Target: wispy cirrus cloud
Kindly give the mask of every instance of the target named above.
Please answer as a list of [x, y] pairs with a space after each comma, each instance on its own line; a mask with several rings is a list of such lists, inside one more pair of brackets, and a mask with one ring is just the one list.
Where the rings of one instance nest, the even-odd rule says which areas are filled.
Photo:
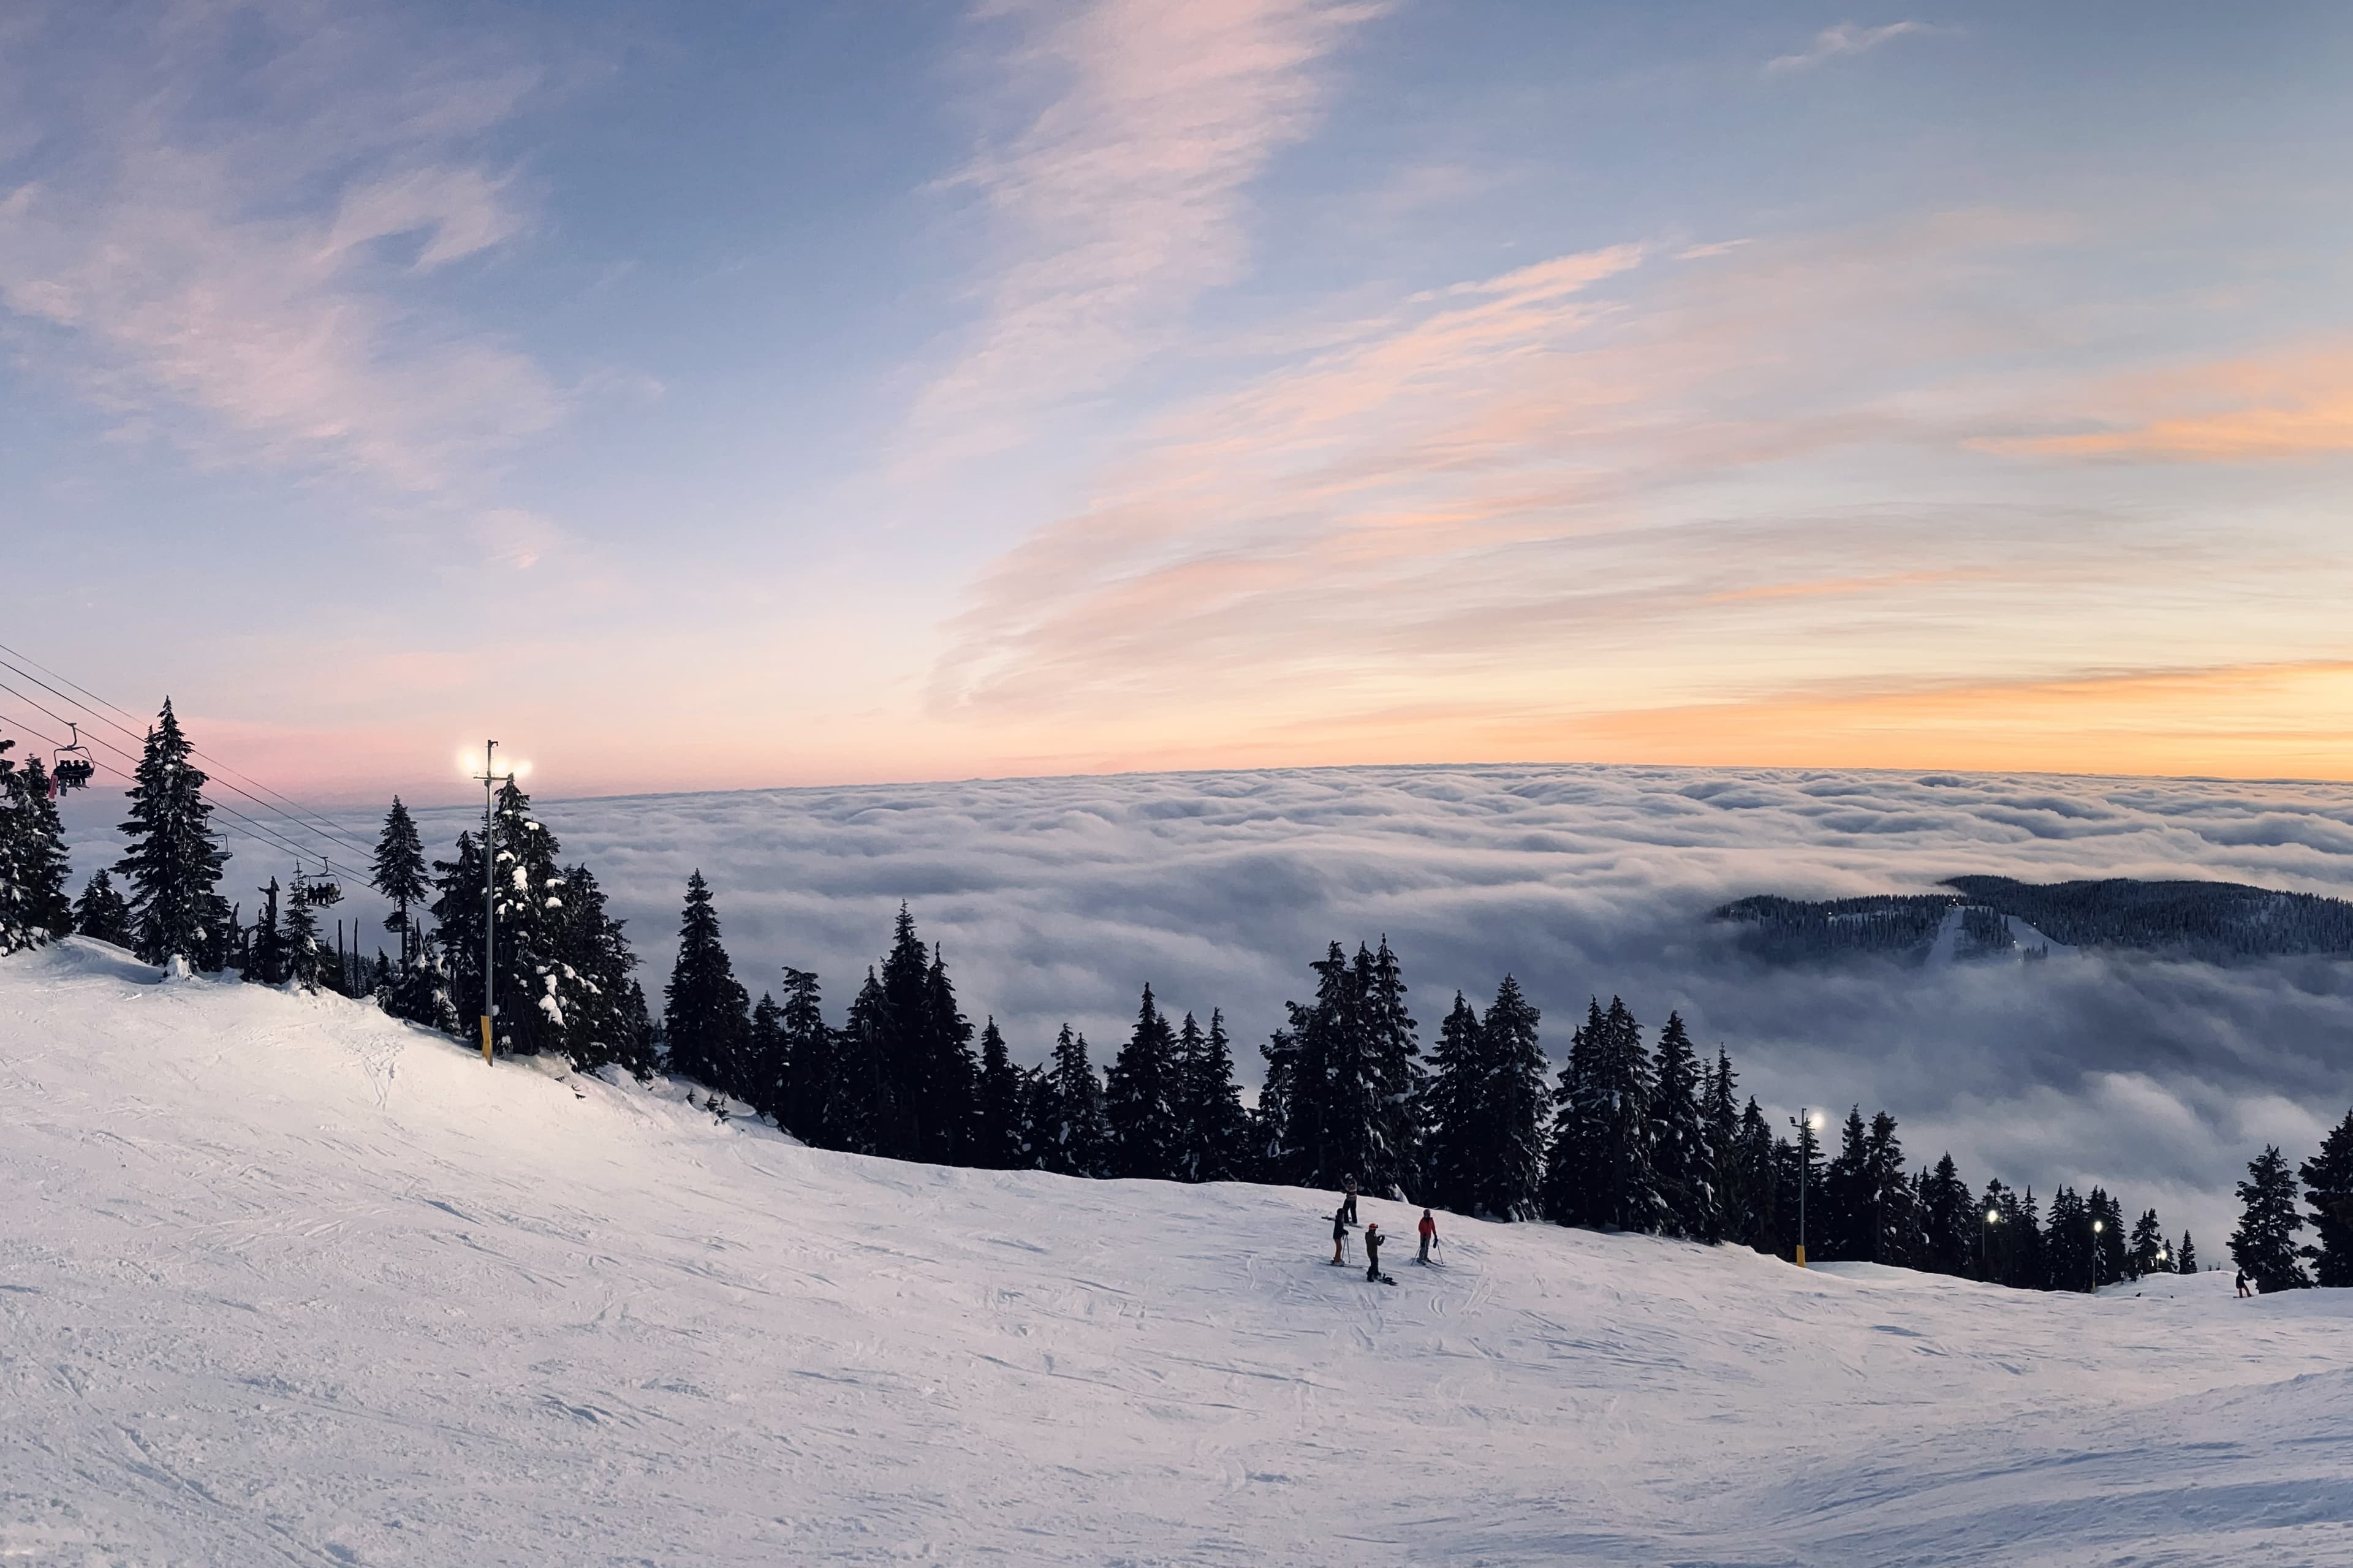
[[[1929, 699], [1952, 680], [2066, 682], [2091, 671], [2296, 660], [2334, 647], [2313, 585], [2353, 574], [2261, 533], [2242, 531], [2221, 560], [2211, 531], [2016, 489], [2017, 470], [1981, 447], [2052, 400], [2073, 373], [2031, 363], [2058, 306], [1987, 310], [2008, 276], [2082, 238], [2066, 220], [1974, 210], [1738, 247], [1608, 247], [1415, 295], [1336, 345], [1163, 418], [1102, 481], [1091, 503], [1039, 529], [981, 580], [934, 673], [933, 711], [1088, 738], [1097, 755], [1134, 767], [1283, 756], [1341, 762], [1407, 754], [1726, 758], [1727, 716], [1812, 701], [1866, 650], [1883, 702], [1768, 736], [1782, 761], [1865, 754], [1926, 763], [1986, 754], [1963, 723], [1899, 720], [1905, 693]], [[2111, 738], [2152, 765], [2192, 767], [2214, 694], [2180, 693], [2149, 745]], [[2299, 734], [2224, 746], [2235, 767], [2337, 771]], [[2052, 688], [2051, 712], [2132, 696], [2080, 684]], [[2298, 594], [2248, 620], [2248, 595], [2263, 582]]]
[[1325, 104], [1331, 57], [1354, 30], [1386, 8], [1372, 0], [1206, 0], [1177, 5], [1152, 0], [1092, 0], [1065, 9], [1008, 0], [982, 7], [981, 16], [1017, 31], [997, 65], [1025, 93], [1046, 92], [1044, 106], [1020, 114], [1021, 129], [977, 156], [955, 183], [978, 191], [993, 232], [993, 268], [979, 291], [986, 309], [969, 342], [922, 395], [913, 422], [928, 448], [955, 453], [999, 449], [1023, 438], [1026, 416], [1100, 390], [1168, 341], [1186, 310], [1201, 294], [1240, 277], [1247, 257], [1248, 188], [1278, 153], [1308, 136]]
[[2052, 457], [2200, 463], [2263, 462], [2353, 454], [2353, 353], [2298, 351], [2142, 373], [2107, 380], [2080, 400], [2084, 407], [2070, 422], [2100, 426], [2055, 434], [1991, 439], [1983, 444], [1990, 450]]
[[1845, 22], [1820, 31], [1806, 50], [1773, 58], [1763, 68], [1767, 74], [1780, 74], [1808, 69], [1838, 58], [1863, 54], [1901, 37], [1936, 33], [1942, 30], [1927, 23], [1908, 20], [1872, 26]]
[[407, 59], [387, 40], [291, 3], [244, 7], [232, 16], [201, 5], [174, 5], [142, 46], [92, 54], [62, 25], [51, 41], [36, 27], [22, 54], [73, 74], [83, 89], [68, 107], [45, 98], [22, 68], [0, 82], [0, 121], [40, 128], [0, 172], [0, 298], [34, 363], [69, 381], [131, 428], [163, 435], [209, 461], [342, 465], [406, 491], [440, 490], [470, 459], [553, 423], [563, 394], [525, 353], [424, 303], [417, 279], [512, 240], [528, 224], [506, 177], [469, 151], [477, 137], [512, 113], [529, 85], [516, 70], [452, 70], [434, 58]]

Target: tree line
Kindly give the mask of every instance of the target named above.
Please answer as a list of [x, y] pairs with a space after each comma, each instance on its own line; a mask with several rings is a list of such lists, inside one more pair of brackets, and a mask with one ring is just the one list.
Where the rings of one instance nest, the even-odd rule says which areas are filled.
[[[1260, 1094], [1246, 1104], [1223, 1012], [1175, 1016], [1146, 984], [1128, 1034], [1099, 1071], [1087, 1038], [1066, 1025], [1039, 1066], [1020, 1066], [992, 1016], [975, 1030], [940, 953], [902, 906], [890, 946], [854, 991], [839, 1026], [827, 1021], [819, 976], [790, 966], [755, 1002], [733, 969], [711, 889], [698, 869], [685, 884], [678, 954], [657, 1016], [633, 973], [638, 961], [591, 871], [572, 862], [512, 780], [493, 798], [495, 867], [474, 831], [460, 833], [451, 858], [428, 862], [412, 815], [394, 800], [371, 867], [399, 953], [327, 969], [309, 879], [265, 885], [252, 922], [217, 892], [223, 864], [188, 743], [166, 701], [133, 779], [121, 860], [69, 903], [65, 847], [38, 757], [16, 766], [0, 741], [0, 953], [78, 930], [161, 964], [175, 957], [259, 984], [346, 990], [414, 1023], [470, 1038], [488, 992], [501, 1055], [560, 1054], [581, 1072], [669, 1073], [702, 1086], [714, 1112], [734, 1102], [814, 1146], [926, 1163], [1184, 1182], [1241, 1180], [1360, 1191], [1471, 1215], [1671, 1237], [1793, 1258], [1801, 1238], [1811, 1259], [1870, 1261], [2038, 1289], [2077, 1289], [2198, 1263], [2191, 1237], [2169, 1244], [2152, 1209], [2133, 1220], [2108, 1192], [2058, 1187], [2046, 1206], [1996, 1179], [1976, 1193], [1947, 1156], [1913, 1168], [1892, 1115], [1851, 1110], [1831, 1155], [1807, 1124], [1786, 1137], [1739, 1085], [1728, 1051], [1704, 1060], [1674, 1012], [1651, 1038], [1622, 999], [1591, 1000], [1556, 1071], [1540, 1037], [1541, 1015], [1508, 973], [1482, 1010], [1457, 991], [1425, 1056], [1400, 959], [1388, 944], [1330, 945], [1264, 1045]], [[2353, 1112], [2298, 1171], [2274, 1147], [2252, 1163], [2232, 1254], [2264, 1289], [2353, 1283]], [[491, 905], [498, 926], [493, 971], [485, 976], [483, 927]], [[2300, 1244], [2299, 1177], [2309, 1199], [2316, 1243]]]

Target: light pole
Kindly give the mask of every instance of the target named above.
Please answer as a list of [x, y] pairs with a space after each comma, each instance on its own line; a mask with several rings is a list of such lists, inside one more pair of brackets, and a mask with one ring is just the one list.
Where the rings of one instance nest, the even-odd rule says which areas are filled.
[[501, 775], [495, 769], [496, 740], [488, 740], [480, 773], [473, 775], [485, 784], [485, 812], [483, 843], [485, 888], [484, 995], [480, 1020], [481, 1049], [486, 1065], [493, 1064], [493, 1019], [497, 1011], [495, 997], [495, 888], [497, 873], [495, 838], [495, 795], [498, 784], [513, 782], [520, 769]]
[[2100, 1271], [2100, 1237], [2104, 1231], [2104, 1220], [2094, 1219], [2091, 1226], [2092, 1238], [2090, 1275], [2091, 1279], [2090, 1290], [2095, 1294], [2098, 1285], [2098, 1275]]
[[1810, 1159], [1813, 1149], [1813, 1133], [1822, 1123], [1821, 1115], [1801, 1106], [1800, 1116], [1791, 1122], [1799, 1130], [1799, 1235], [1795, 1253], [1795, 1264], [1801, 1268], [1807, 1267], [1806, 1249], [1806, 1203], [1810, 1176]]
[[1989, 1206], [1984, 1212], [1980, 1230], [1980, 1265], [1981, 1274], [1987, 1281], [1990, 1281], [1989, 1240], [1989, 1227], [2001, 1222], [1998, 1208]]

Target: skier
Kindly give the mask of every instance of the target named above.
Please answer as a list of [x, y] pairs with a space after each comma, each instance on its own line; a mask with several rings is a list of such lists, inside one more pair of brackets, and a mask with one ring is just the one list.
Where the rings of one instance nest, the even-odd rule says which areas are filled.
[[1345, 1205], [1336, 1211], [1334, 1219], [1333, 1237], [1335, 1251], [1331, 1262], [1335, 1267], [1345, 1264], [1345, 1247], [1349, 1228], [1350, 1217]]
[[1347, 1224], [1354, 1225], [1357, 1219], [1357, 1188], [1353, 1173], [1344, 1176], [1344, 1197], [1342, 1211]]
[[1378, 1249], [1382, 1240], [1377, 1223], [1370, 1223], [1366, 1226], [1364, 1239], [1368, 1258], [1366, 1277], [1367, 1282], [1395, 1283], [1380, 1271], [1377, 1259]]
[[1417, 1262], [1426, 1266], [1430, 1262], [1430, 1254], [1432, 1246], [1437, 1237], [1437, 1231], [1431, 1209], [1425, 1207], [1419, 1222], [1419, 1250]]
[[2239, 1298], [2250, 1298], [2253, 1293], [2249, 1287], [2249, 1279], [2242, 1268], [2237, 1273], [2235, 1279], [2236, 1293]]

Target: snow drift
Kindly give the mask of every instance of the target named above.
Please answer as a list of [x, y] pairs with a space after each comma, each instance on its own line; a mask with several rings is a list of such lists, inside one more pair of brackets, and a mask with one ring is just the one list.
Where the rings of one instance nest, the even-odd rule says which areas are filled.
[[1196, 1188], [937, 1169], [821, 1152], [693, 1108], [680, 1091], [571, 1079], [546, 1063], [499, 1066], [349, 1002], [178, 979], [82, 941], [0, 962], [0, 1359], [8, 1428], [0, 1450], [0, 1557], [36, 1563], [2163, 1563], [2353, 1562], [2353, 1387], [2339, 1292], [2235, 1301], [2222, 1275], [2097, 1298], [2028, 1295], [1858, 1266], [1806, 1272], [1731, 1250], [1445, 1218], [1446, 1268], [1414, 1268], [1402, 1205], [1365, 1204], [1399, 1239], [1391, 1289], [1327, 1266], [1327, 1194], [1244, 1186]]

